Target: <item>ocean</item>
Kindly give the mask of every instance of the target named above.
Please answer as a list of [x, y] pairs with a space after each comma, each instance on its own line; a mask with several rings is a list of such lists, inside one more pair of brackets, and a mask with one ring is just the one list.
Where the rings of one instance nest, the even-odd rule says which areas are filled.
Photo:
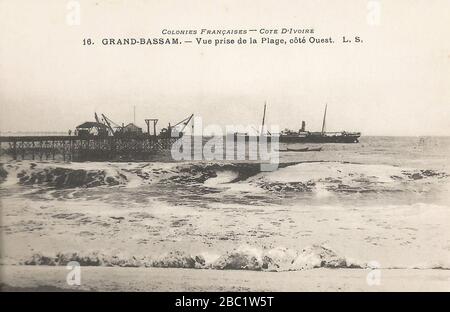
[[15, 265], [65, 265], [72, 260], [90, 266], [185, 268], [200, 269], [273, 271], [277, 272], [329, 268], [363, 268], [450, 269], [450, 137], [362, 137], [359, 144], [321, 144], [322, 152], [280, 152], [280, 168], [271, 172], [260, 172], [258, 164], [233, 161], [129, 162], [105, 162], [19, 161], [3, 160], [0, 165], [2, 264]]

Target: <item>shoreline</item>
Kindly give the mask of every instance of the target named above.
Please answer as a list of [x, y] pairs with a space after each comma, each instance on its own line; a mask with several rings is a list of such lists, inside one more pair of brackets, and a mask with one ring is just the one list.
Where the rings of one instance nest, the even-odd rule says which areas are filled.
[[[198, 291], [202, 292], [211, 291], [245, 291], [272, 292], [291, 291], [298, 292], [321, 291], [365, 291], [369, 292], [388, 291], [450, 291], [450, 270], [432, 269], [382, 269], [377, 272], [366, 269], [315, 269], [300, 271], [278, 272], [245, 271], [241, 270], [210, 270], [165, 268], [94, 267], [81, 267], [81, 286], [71, 286], [67, 284], [66, 277], [69, 271], [65, 266], [42, 266], [0, 265], [0, 279], [1, 291], [110, 291]], [[367, 281], [368, 274], [374, 274], [379, 281], [369, 285]]]

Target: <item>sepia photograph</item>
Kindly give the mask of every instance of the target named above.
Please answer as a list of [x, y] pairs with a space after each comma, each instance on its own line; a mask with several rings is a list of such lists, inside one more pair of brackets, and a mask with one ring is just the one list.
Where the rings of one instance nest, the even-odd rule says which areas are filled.
[[[279, 292], [450, 292], [450, 25], [450, 2], [446, 0], [352, 0], [340, 1], [310, 0], [215, 1], [97, 0], [0, 0], [0, 292], [187, 292], [170, 301], [172, 308], [272, 307]], [[240, 296], [210, 298], [197, 292], [240, 292]]]

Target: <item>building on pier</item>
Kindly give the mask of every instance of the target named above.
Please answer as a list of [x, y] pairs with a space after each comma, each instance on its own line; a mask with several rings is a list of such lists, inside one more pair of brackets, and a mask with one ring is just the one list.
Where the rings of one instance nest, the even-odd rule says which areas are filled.
[[105, 124], [97, 122], [92, 122], [88, 121], [81, 124], [76, 127], [76, 135], [82, 137], [95, 136], [104, 137], [108, 136], [108, 128]]

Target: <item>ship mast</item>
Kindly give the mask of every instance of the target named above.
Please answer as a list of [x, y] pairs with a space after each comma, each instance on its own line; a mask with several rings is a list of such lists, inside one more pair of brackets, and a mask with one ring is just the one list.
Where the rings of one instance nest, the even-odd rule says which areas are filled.
[[322, 131], [321, 130], [322, 134], [324, 134], [325, 130], [326, 117], [327, 109], [327, 104], [326, 104], [323, 118]]
[[265, 101], [264, 108], [262, 123], [261, 128], [260, 135], [263, 135], [264, 127], [265, 123], [266, 107], [266, 103]]

